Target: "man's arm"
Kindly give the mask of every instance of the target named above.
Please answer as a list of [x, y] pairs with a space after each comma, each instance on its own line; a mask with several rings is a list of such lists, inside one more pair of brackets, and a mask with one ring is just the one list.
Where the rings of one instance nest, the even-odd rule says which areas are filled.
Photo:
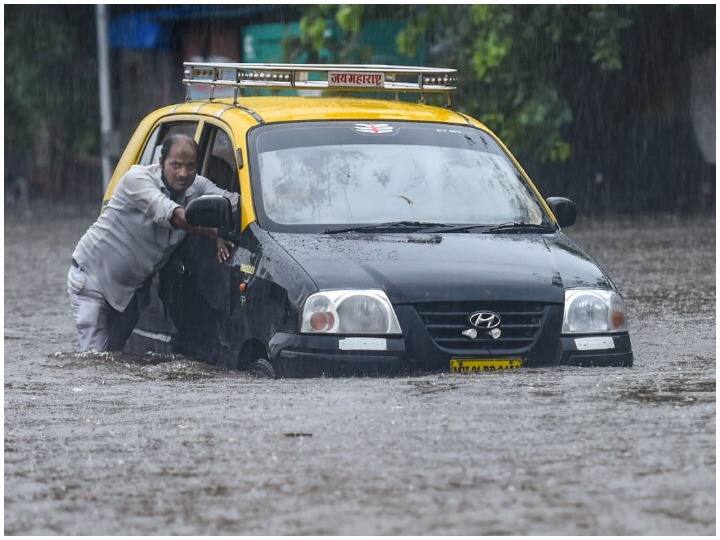
[[191, 225], [187, 222], [185, 208], [179, 206], [173, 211], [170, 223], [173, 227], [182, 229], [191, 234], [195, 234], [210, 237], [208, 238], [218, 239], [218, 232], [216, 228], [198, 227]]
[[237, 212], [239, 201], [239, 194], [228, 191], [220, 188], [210, 180], [202, 176], [198, 175], [195, 180], [194, 186], [199, 196], [206, 195], [218, 195], [223, 196], [230, 200], [233, 212]]
[[219, 263], [223, 263], [229, 259], [235, 244], [218, 236], [218, 230], [214, 228], [196, 227], [190, 225], [186, 220], [184, 207], [176, 208], [170, 221], [173, 226], [183, 229], [192, 234], [199, 234], [216, 240], [217, 256]]
[[173, 201], [163, 193], [156, 185], [148, 172], [139, 167], [133, 167], [126, 174], [117, 188], [128, 202], [141, 211], [154, 222], [169, 228], [176, 209], [181, 208], [179, 204]]

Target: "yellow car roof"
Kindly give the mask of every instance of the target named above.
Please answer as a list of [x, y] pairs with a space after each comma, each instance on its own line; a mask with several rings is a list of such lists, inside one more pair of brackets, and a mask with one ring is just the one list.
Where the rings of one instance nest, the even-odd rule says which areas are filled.
[[249, 114], [242, 109], [248, 109], [260, 117], [265, 123], [293, 121], [320, 120], [341, 120], [348, 119], [428, 121], [464, 124], [470, 123], [468, 118], [449, 109], [415, 103], [391, 100], [332, 97], [289, 97], [272, 96], [268, 97], [242, 97], [238, 99], [239, 108], [232, 107], [232, 99], [217, 99], [212, 102], [206, 101], [192, 101], [172, 108], [174, 113], [197, 113], [224, 116], [233, 110], [241, 114]]

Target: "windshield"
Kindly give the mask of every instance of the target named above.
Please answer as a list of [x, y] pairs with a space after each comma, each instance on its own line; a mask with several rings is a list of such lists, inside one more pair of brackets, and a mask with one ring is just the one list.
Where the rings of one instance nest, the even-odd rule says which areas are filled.
[[275, 230], [317, 230], [328, 227], [408, 221], [448, 224], [494, 224], [511, 222], [542, 224], [543, 215], [540, 205], [516, 168], [489, 135], [475, 128], [438, 124], [399, 122], [307, 122], [264, 126], [253, 130], [250, 139], [255, 205], [262, 225]]

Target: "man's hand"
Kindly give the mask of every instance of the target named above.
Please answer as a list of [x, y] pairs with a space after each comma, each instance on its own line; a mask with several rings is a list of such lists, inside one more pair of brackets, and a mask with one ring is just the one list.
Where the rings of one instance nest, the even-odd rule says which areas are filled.
[[217, 256], [219, 263], [223, 263], [229, 259], [231, 254], [234, 247], [233, 243], [222, 238], [218, 237], [216, 242], [217, 244]]
[[173, 212], [170, 222], [175, 228], [179, 228], [185, 230], [189, 232], [192, 227], [186, 220], [185, 208], [178, 206]]

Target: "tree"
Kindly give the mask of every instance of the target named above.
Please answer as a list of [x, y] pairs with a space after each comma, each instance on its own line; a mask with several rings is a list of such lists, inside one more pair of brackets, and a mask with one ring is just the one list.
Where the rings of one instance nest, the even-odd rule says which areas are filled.
[[6, 6], [5, 11], [5, 154], [14, 169], [26, 169], [21, 173], [31, 175], [47, 194], [58, 195], [63, 185], [62, 180], [77, 155], [97, 153], [99, 146], [99, 127], [97, 97], [97, 71], [93, 6]]

